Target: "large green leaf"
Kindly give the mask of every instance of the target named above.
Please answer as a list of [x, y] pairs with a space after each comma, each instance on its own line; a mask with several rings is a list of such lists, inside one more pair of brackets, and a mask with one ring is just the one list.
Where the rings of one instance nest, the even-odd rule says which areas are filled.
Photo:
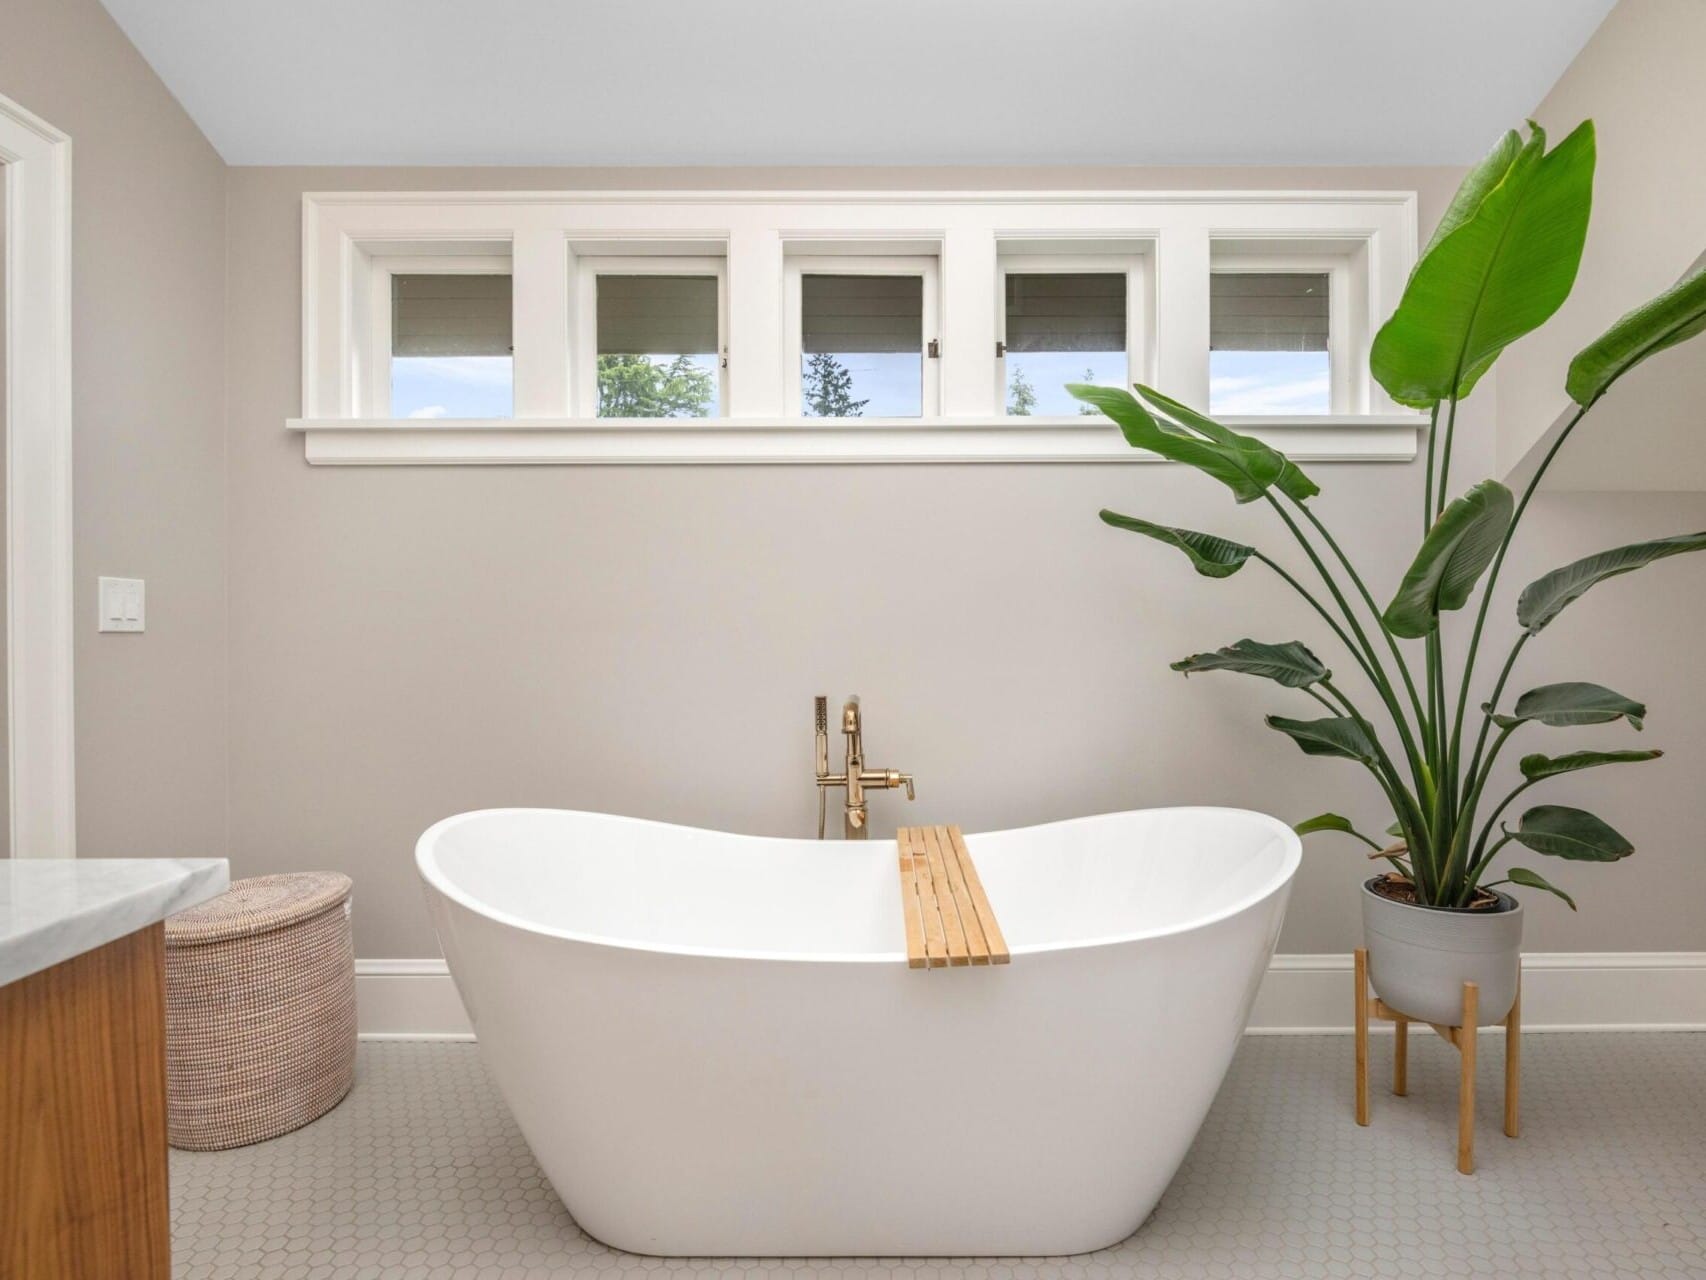
[[1507, 873], [1508, 879], [1515, 884], [1547, 891], [1562, 899], [1573, 912], [1577, 910], [1576, 904], [1570, 895], [1550, 883], [1537, 873], [1522, 867], [1511, 867]]
[[1565, 388], [1573, 401], [1584, 406], [1593, 403], [1618, 378], [1650, 356], [1706, 331], [1706, 257], [1669, 289], [1621, 318], [1605, 333], [1577, 355], [1569, 367]]
[[1331, 672], [1299, 641], [1270, 644], [1244, 639], [1214, 652], [1192, 655], [1171, 665], [1171, 669], [1188, 675], [1202, 671], [1224, 670], [1270, 679], [1290, 688], [1305, 688], [1330, 678]]
[[1264, 718], [1268, 726], [1291, 737], [1305, 754], [1337, 757], [1372, 764], [1376, 757], [1376, 747], [1359, 722], [1347, 717], [1330, 717], [1309, 721], [1302, 721], [1271, 715]]
[[1558, 756], [1548, 756], [1544, 754], [1531, 754], [1523, 756], [1520, 762], [1520, 769], [1525, 779], [1536, 781], [1580, 770], [1612, 764], [1643, 762], [1659, 758], [1663, 755], [1662, 749], [1602, 751], [1579, 751]]
[[1493, 558], [1510, 524], [1515, 503], [1511, 492], [1497, 481], [1485, 480], [1451, 502], [1430, 529], [1383, 617], [1388, 629], [1398, 637], [1421, 638], [1437, 630], [1441, 611], [1459, 609], [1467, 602], [1479, 578]]
[[1525, 693], [1517, 700], [1512, 715], [1493, 715], [1494, 722], [1507, 729], [1531, 720], [1554, 728], [1606, 723], [1626, 718], [1637, 731], [1644, 727], [1646, 706], [1602, 686], [1586, 682], [1562, 682], [1538, 687]]
[[1068, 393], [1100, 410], [1118, 425], [1129, 445], [1190, 466], [1227, 485], [1240, 504], [1261, 498], [1278, 480], [1288, 464], [1282, 455], [1252, 439], [1245, 445], [1229, 445], [1191, 435], [1176, 427], [1169, 430], [1130, 393], [1118, 388], [1076, 383], [1065, 386]]
[[1219, 444], [1244, 450], [1265, 451], [1279, 461], [1281, 467], [1273, 486], [1300, 503], [1320, 493], [1318, 486], [1280, 451], [1260, 441], [1233, 431], [1229, 428], [1144, 384], [1136, 384], [1135, 389], [1140, 398], [1149, 402], [1151, 408], [1181, 427]]
[[1254, 548], [1210, 534], [1159, 525], [1104, 509], [1099, 516], [1109, 526], [1138, 533], [1178, 548], [1187, 555], [1198, 573], [1213, 578], [1225, 578], [1238, 571], [1255, 552]]
[[1602, 820], [1587, 811], [1565, 806], [1543, 805], [1524, 812], [1518, 830], [1509, 833], [1517, 842], [1534, 851], [1571, 860], [1610, 862], [1629, 856], [1634, 850], [1629, 841]]
[[1426, 259], [1436, 245], [1475, 214], [1484, 200], [1505, 177], [1524, 147], [1520, 136], [1514, 129], [1506, 131], [1489, 153], [1465, 176], [1419, 258]]
[[1447, 214], [1455, 223], [1431, 244], [1417, 265], [1394, 314], [1380, 329], [1371, 348], [1370, 366], [1375, 379], [1400, 403], [1426, 409], [1454, 395], [1465, 396], [1506, 346], [1546, 321], [1568, 297], [1578, 270], [1590, 212], [1595, 153], [1593, 123], [1587, 120], [1548, 154], [1543, 130], [1532, 124], [1529, 142], [1513, 151], [1509, 136], [1470, 174]]
[[1335, 813], [1327, 812], [1295, 824], [1293, 829], [1300, 837], [1318, 832], [1327, 831], [1351, 834], [1357, 834], [1349, 819]]
[[1674, 555], [1706, 549], [1706, 531], [1628, 545], [1588, 556], [1544, 575], [1527, 586], [1518, 598], [1517, 613], [1519, 623], [1530, 633], [1537, 633], [1550, 623], [1564, 608], [1601, 581], [1633, 571], [1653, 562]]

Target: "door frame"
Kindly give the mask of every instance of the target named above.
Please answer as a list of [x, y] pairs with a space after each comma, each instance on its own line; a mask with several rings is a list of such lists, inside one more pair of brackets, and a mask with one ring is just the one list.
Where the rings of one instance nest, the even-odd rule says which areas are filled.
[[12, 101], [0, 95], [0, 163], [5, 164], [5, 364], [7, 713], [11, 852], [14, 857], [69, 857], [75, 855], [73, 628], [71, 225], [71, 138]]

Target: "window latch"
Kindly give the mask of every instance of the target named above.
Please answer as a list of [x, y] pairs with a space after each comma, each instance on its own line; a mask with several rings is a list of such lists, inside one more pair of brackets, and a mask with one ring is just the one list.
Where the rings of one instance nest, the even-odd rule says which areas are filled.
[[1004, 358], [1007, 352], [1007, 347], [1004, 341], [997, 340], [995, 344], [995, 354], [998, 359]]
[[930, 339], [927, 344], [926, 354], [930, 358], [940, 358], [940, 344], [938, 339]]

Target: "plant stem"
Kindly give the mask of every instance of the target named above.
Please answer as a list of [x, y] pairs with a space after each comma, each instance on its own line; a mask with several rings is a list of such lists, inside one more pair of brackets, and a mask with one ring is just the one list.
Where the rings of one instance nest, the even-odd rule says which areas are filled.
[[1480, 641], [1491, 602], [1502, 567], [1517, 528], [1534, 493], [1559, 450], [1597, 400], [1586, 405], [1581, 406], [1564, 426], [1545, 454], [1525, 489], [1502, 538], [1483, 589], [1481, 602], [1464, 662], [1464, 668], [1451, 744], [1451, 759], [1456, 760], [1460, 747], [1464, 714], [1469, 698], [1469, 692]]
[[[1366, 660], [1364, 668], [1396, 726], [1413, 775], [1420, 781], [1430, 778], [1421, 762], [1411, 730], [1378, 656], [1333, 576], [1303, 531], [1270, 493], [1266, 498], [1309, 558], [1337, 604], [1358, 641]], [[1413, 850], [1420, 844], [1408, 830]], [[1414, 688], [1411, 684], [1411, 700], [1416, 702]], [[1378, 744], [1378, 737], [1370, 727], [1369, 732]], [[1407, 668], [1404, 673], [1407, 683], [1409, 679]]]
[[1449, 478], [1455, 430], [1455, 421], [1459, 397], [1455, 394], [1450, 398], [1447, 424], [1441, 457], [1439, 481], [1435, 497], [1434, 518], [1436, 520], [1449, 501]]
[[1423, 514], [1423, 537], [1431, 530], [1433, 522], [1435, 451], [1439, 412], [1439, 405], [1436, 400], [1430, 412], [1425, 478], [1425, 492]]
[[[1524, 631], [1512, 647], [1494, 687], [1487, 705], [1490, 710], [1484, 713], [1475, 748], [1467, 774], [1471, 778], [1478, 775], [1489, 732], [1493, 724], [1492, 713], [1497, 711], [1499, 700], [1521, 651], [1533, 633]], [[1466, 805], [1460, 817], [1464, 824], [1472, 823], [1475, 815], [1472, 806]]]
[[1378, 687], [1379, 681], [1374, 670], [1351, 637], [1315, 596], [1284, 568], [1258, 550], [1254, 552], [1254, 557], [1272, 570], [1307, 602], [1332, 630], [1371, 682]]
[[1421, 814], [1414, 796], [1408, 791], [1370, 722], [1342, 691], [1328, 679], [1320, 682], [1338, 703], [1338, 708], [1312, 689], [1306, 690], [1330, 710], [1340, 709], [1357, 723], [1368, 737], [1378, 758], [1378, 767], [1370, 765], [1370, 770], [1381, 784], [1406, 835], [1406, 841], [1415, 862], [1414, 831], [1420, 823]]
[[1468, 855], [1468, 834], [1473, 820], [1473, 815], [1492, 771], [1492, 766], [1504, 744], [1519, 725], [1512, 725], [1502, 729], [1487, 758], [1485, 771], [1471, 773], [1471, 782], [1464, 809], [1449, 845], [1449, 853], [1442, 876], [1442, 884], [1449, 886], [1461, 863]]
[[[1326, 527], [1304, 503], [1296, 503], [1327, 544], [1343, 567], [1375, 620], [1406, 686], [1414, 710], [1420, 721], [1422, 717], [1422, 706], [1408, 665], [1390, 632], [1384, 625], [1382, 613], [1355, 568]], [[1341, 606], [1349, 614], [1349, 608], [1341, 600]]]

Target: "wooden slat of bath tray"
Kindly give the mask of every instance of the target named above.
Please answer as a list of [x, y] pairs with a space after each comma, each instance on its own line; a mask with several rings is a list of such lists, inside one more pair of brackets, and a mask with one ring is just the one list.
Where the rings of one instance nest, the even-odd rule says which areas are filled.
[[952, 966], [965, 966], [971, 962], [966, 937], [946, 866], [948, 860], [954, 857], [945, 835], [939, 828], [927, 827], [922, 829], [934, 894], [941, 917], [945, 936], [948, 964]]
[[951, 826], [899, 828], [897, 834], [903, 906], [910, 968], [1006, 964], [1011, 957], [959, 829]]
[[983, 932], [990, 964], [1010, 964], [1011, 955], [995, 914], [982, 885], [974, 862], [966, 846], [960, 828], [950, 825], [946, 830]]
[[912, 838], [914, 834], [913, 828], [901, 828], [897, 833], [901, 887], [901, 902], [905, 925], [909, 968], [925, 968], [929, 959], [917, 878], [919, 856]]

